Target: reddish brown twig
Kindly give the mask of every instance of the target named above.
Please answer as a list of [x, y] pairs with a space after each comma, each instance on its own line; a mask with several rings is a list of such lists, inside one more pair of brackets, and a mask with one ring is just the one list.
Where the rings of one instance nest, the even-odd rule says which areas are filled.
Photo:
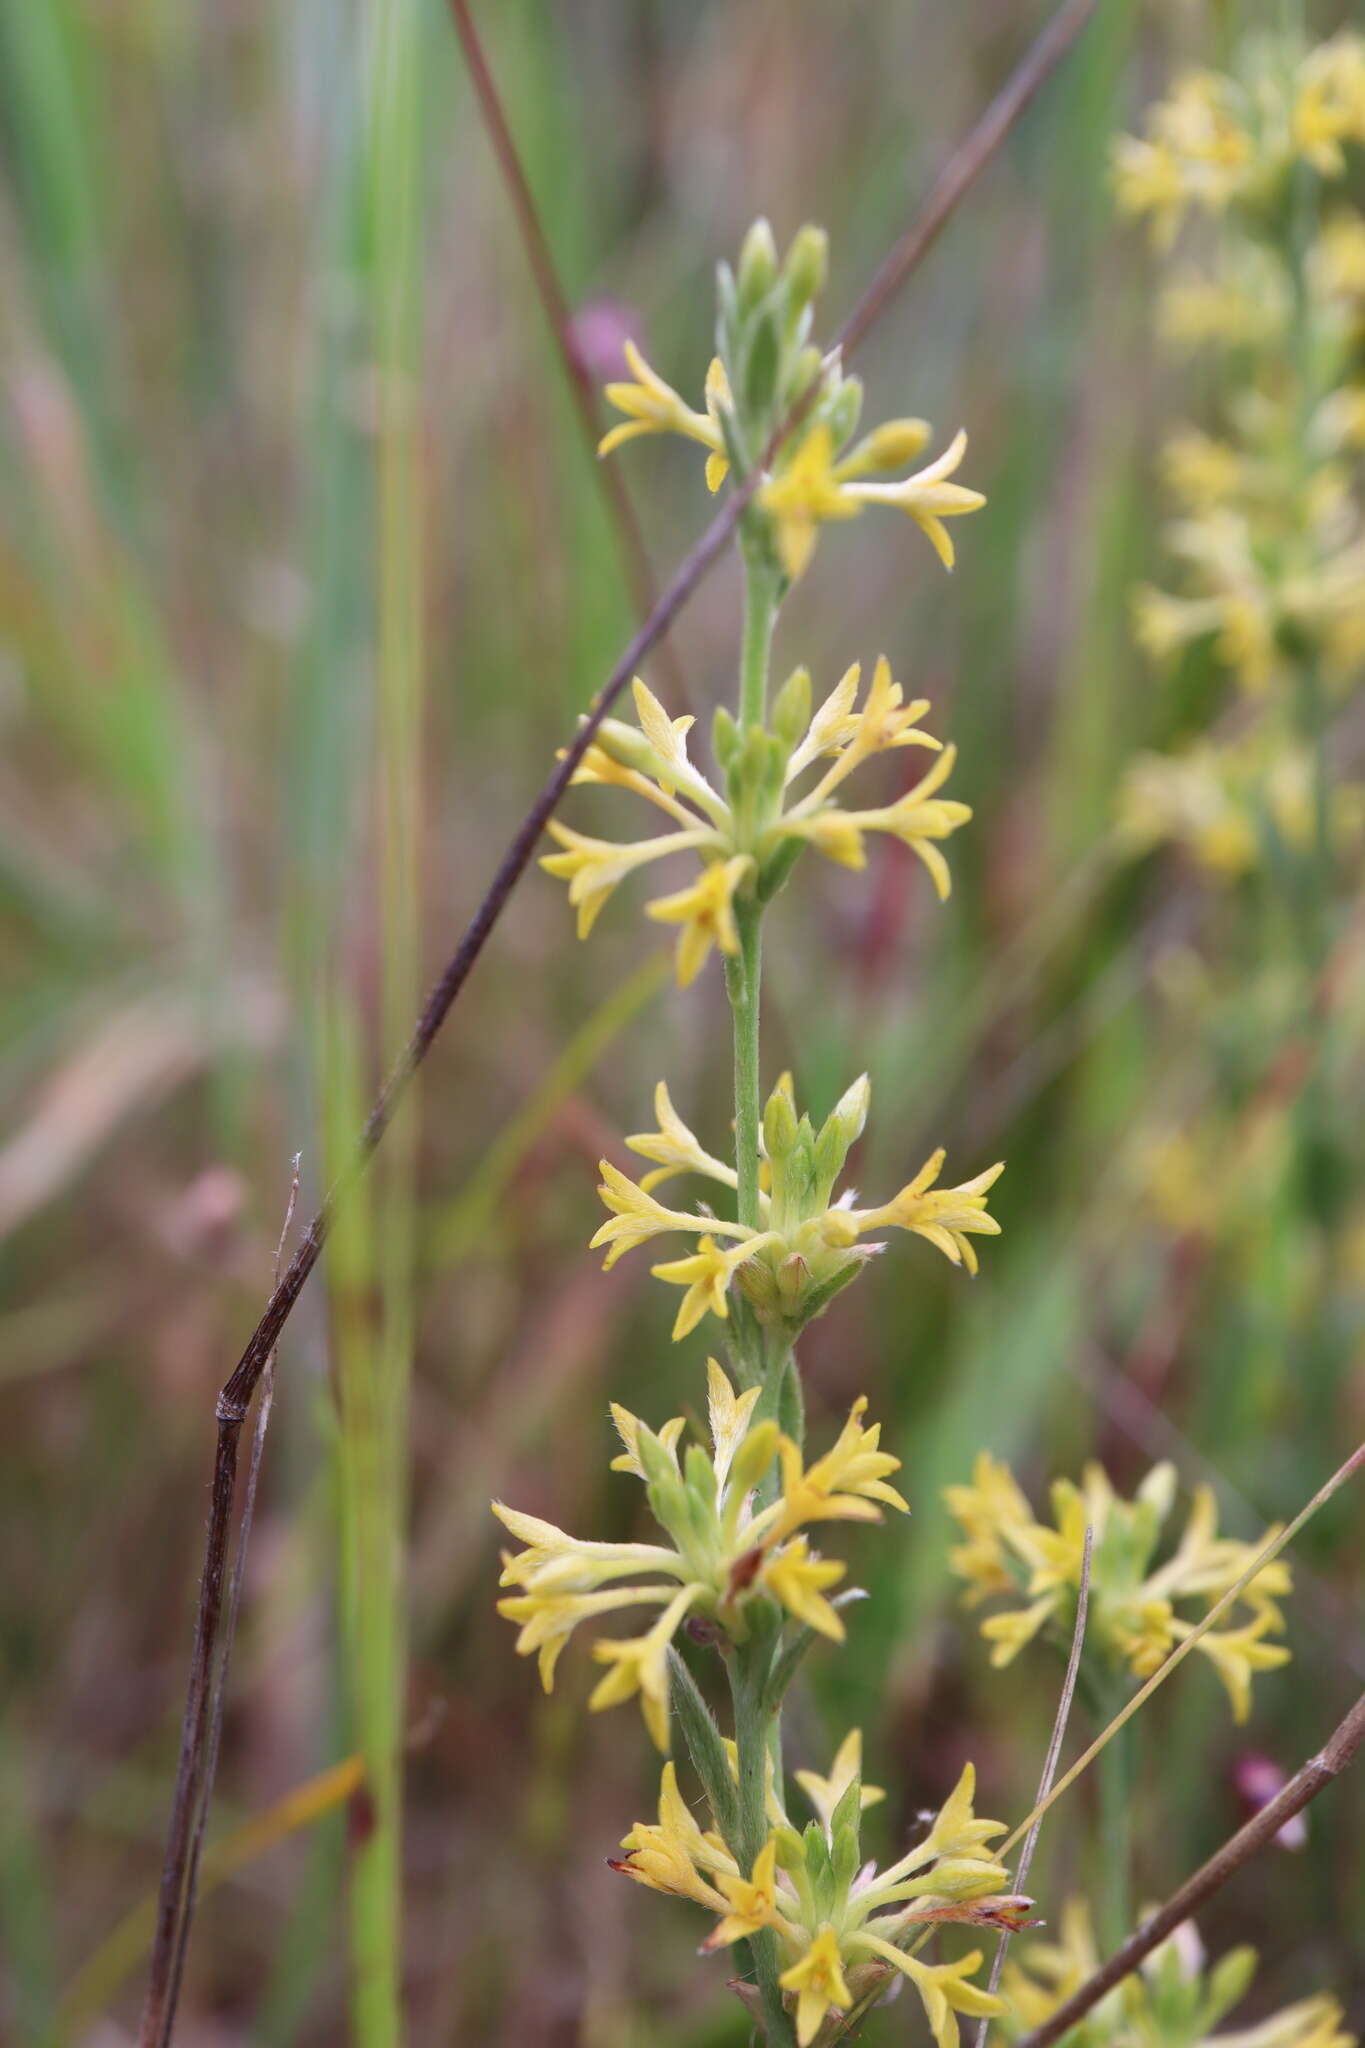
[[[206, 1767], [211, 1679], [218, 1643], [241, 1431], [261, 1377], [333, 1227], [338, 1207], [382, 1140], [405, 1090], [442, 1027], [598, 727], [648, 651], [654, 647], [727, 546], [761, 479], [761, 466], [742, 479], [694, 545], [629, 644], [515, 833], [481, 902], [424, 1006], [362, 1129], [354, 1158], [313, 1217], [216, 1404], [217, 1431], [206, 1541], [177, 1772], [167, 1836], [139, 2048], [166, 2048], [174, 2025], [177, 1952], [182, 1954], [188, 1930], [187, 1876], [195, 1812], [206, 1805], [211, 1787]], [[1098, 0], [1067, 0], [941, 172], [921, 212], [841, 330], [840, 342], [849, 353], [929, 250], [952, 213], [1079, 33]], [[814, 384], [775, 434], [769, 456], [805, 414], [816, 395]]]
[[1044, 2023], [1017, 2042], [1015, 2048], [1048, 2048], [1089, 2012], [1113, 1988], [1140, 1966], [1144, 1959], [1277, 1836], [1281, 1828], [1349, 1767], [1365, 1739], [1365, 1697], [1363, 1693], [1320, 1752], [1308, 1760], [1280, 1792], [1233, 1836], [1076, 1991]]
[[[621, 465], [597, 461], [596, 451], [602, 428], [596, 389], [575, 338], [574, 320], [506, 114], [466, 0], [449, 0], [450, 12], [521, 237], [534, 286], [563, 367], [575, 409], [616, 538], [634, 605], [641, 617], [648, 617], [658, 600], [655, 580], [640, 525]], [[685, 708], [688, 694], [675, 651], [665, 633], [657, 650], [667, 664], [670, 689]]]

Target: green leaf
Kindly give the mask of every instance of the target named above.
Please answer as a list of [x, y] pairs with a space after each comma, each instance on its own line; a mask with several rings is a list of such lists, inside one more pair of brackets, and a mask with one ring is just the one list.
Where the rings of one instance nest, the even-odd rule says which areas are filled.
[[682, 1728], [688, 1751], [706, 1793], [717, 1828], [727, 1843], [736, 1841], [739, 1819], [738, 1793], [724, 1744], [715, 1720], [683, 1658], [675, 1648], [670, 1648], [668, 1657], [671, 1711]]

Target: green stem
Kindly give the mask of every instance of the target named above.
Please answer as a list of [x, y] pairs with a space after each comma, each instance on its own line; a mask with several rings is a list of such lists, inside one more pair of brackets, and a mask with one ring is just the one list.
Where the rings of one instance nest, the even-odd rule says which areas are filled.
[[[766, 1784], [769, 1747], [777, 1741], [777, 1717], [764, 1703], [773, 1661], [774, 1637], [771, 1628], [757, 1628], [752, 1641], [732, 1653], [730, 1673], [736, 1740], [739, 1807], [737, 1839], [732, 1845], [741, 1868], [749, 1874], [767, 1839]], [[794, 2035], [779, 1983], [780, 1955], [776, 1934], [765, 1931], [749, 1938], [748, 1944], [758, 1991], [768, 2048], [793, 2048]]]
[[778, 604], [777, 579], [772, 567], [751, 547], [745, 547], [743, 554], [745, 581], [744, 621], [740, 676], [739, 723], [742, 728], [765, 723], [770, 652]]
[[[1101, 1824], [1103, 1946], [1107, 1952], [1115, 1948], [1132, 1932], [1131, 1886], [1132, 1880], [1132, 1851], [1133, 1755], [1131, 1745], [1132, 1726], [1126, 1725], [1118, 1730], [1100, 1753], [1097, 1766]], [[1120, 1692], [1113, 1710], [1117, 1713], [1126, 1700], [1126, 1694]]]
[[759, 1228], [760, 1042], [761, 908], [756, 902], [736, 903], [736, 921], [740, 943], [739, 953], [727, 962], [726, 981], [732, 1012], [734, 1044], [735, 1153], [738, 1181], [737, 1220], [752, 1228]]

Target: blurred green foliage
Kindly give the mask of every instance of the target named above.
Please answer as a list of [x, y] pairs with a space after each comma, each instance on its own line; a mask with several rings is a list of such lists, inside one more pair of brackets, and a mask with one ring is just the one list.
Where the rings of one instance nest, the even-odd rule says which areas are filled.
[[[197, 1570], [215, 1396], [266, 1288], [295, 1149], [315, 1200], [339, 1098], [327, 1046], [350, 1040], [366, 1093], [394, 1047], [397, 993], [436, 972], [523, 809], [633, 623], [619, 553], [442, 7], [335, 0], [182, 9], [165, 0], [5, 0], [0, 7], [0, 1321], [0, 1668], [0, 2036], [57, 2039], [62, 1989], [158, 1874]], [[1103, 0], [1093, 27], [859, 358], [876, 414], [911, 411], [972, 434], [971, 480], [989, 493], [948, 581], [902, 521], [829, 534], [783, 621], [777, 652], [823, 681], [883, 650], [962, 751], [954, 789], [976, 805], [941, 913], [902, 848], [879, 849], [867, 888], [811, 861], [771, 921], [765, 1060], [820, 1111], [866, 1066], [878, 1107], [859, 1177], [893, 1187], [940, 1141], [964, 1174], [1006, 1157], [993, 1205], [1005, 1228], [974, 1285], [928, 1253], [887, 1262], [806, 1340], [813, 1442], [861, 1391], [905, 1464], [910, 1530], [849, 1547], [869, 1592], [839, 1659], [814, 1658], [791, 1719], [794, 1760], [824, 1762], [830, 1731], [861, 1723], [888, 1843], [976, 1757], [986, 1812], [1028, 1809], [1056, 1697], [1046, 1658], [994, 1674], [948, 1583], [942, 1489], [985, 1445], [1034, 1491], [1096, 1453], [1126, 1486], [1158, 1455], [1216, 1483], [1233, 1534], [1294, 1512], [1361, 1431], [1360, 975], [1347, 952], [1329, 1034], [1335, 1292], [1304, 1284], [1322, 1180], [1280, 1179], [1246, 1239], [1170, 1229], [1147, 1198], [1147, 1149], [1172, 1128], [1197, 1136], [1213, 1053], [1248, 1118], [1279, 1085], [1288, 1042], [1274, 977], [1295, 972], [1292, 923], [1272, 905], [1232, 926], [1178, 862], [1120, 867], [1110, 829], [1124, 763], [1199, 718], [1198, 663], [1168, 691], [1131, 648], [1127, 594], [1156, 556], [1150, 446], [1188, 397], [1151, 352], [1148, 253], [1111, 218], [1108, 142], [1236, 10]], [[581, 1532], [625, 1534], [634, 1489], [604, 1475], [609, 1391], [655, 1422], [695, 1399], [702, 1340], [670, 1347], [667, 1302], [589, 1257], [595, 1160], [639, 1126], [660, 1073], [703, 1137], [721, 1140], [730, 1044], [717, 977], [662, 1005], [632, 907], [611, 908], [583, 952], [554, 884], [523, 885], [419, 1085], [410, 1249], [380, 1203], [361, 1265], [320, 1275], [286, 1340], [228, 1716], [217, 1825], [256, 1813], [366, 1738], [362, 1681], [378, 1672], [378, 1719], [408, 1726], [402, 1987], [413, 2042], [741, 2043], [746, 2024], [687, 1923], [612, 1875], [603, 1860], [653, 1796], [654, 1761], [632, 1727], [585, 1718], [581, 1667], [542, 1700], [494, 1615], [493, 1491]], [[622, 331], [692, 395], [710, 357], [711, 267], [757, 212], [830, 230], [837, 317], [1037, 24], [1034, 6], [504, 0], [477, 13], [595, 382], [615, 373]], [[1296, 1663], [1260, 1682], [1250, 1731], [1230, 1728], [1211, 1673], [1188, 1669], [1156, 1704], [1139, 1751], [1136, 1896], [1164, 1893], [1238, 1821], [1233, 1769], [1251, 1747], [1293, 1769], [1360, 1685], [1362, 1507], [1348, 1496], [1304, 1539], [1290, 1623]], [[185, 2040], [334, 2041], [349, 2005], [345, 1891], [372, 1817], [357, 1808], [269, 1851], [205, 1901], [186, 1979]], [[1329, 1983], [1361, 2009], [1364, 1876], [1353, 1787], [1313, 1811], [1308, 1852], [1268, 1856], [1209, 1912], [1209, 1949], [1256, 1941], [1267, 2008]], [[407, 1518], [408, 1556], [371, 1560], [405, 1590], [410, 1654], [343, 1630], [348, 1466], [343, 1355], [411, 1324], [410, 1486], [392, 1476], [380, 1534]], [[674, 563], [708, 511], [695, 451], [650, 442], [620, 460], [657, 567]], [[738, 579], [726, 568], [670, 635], [692, 710], [731, 694]], [[1043, 1902], [1100, 1880], [1093, 1787], [1050, 1820], [1031, 1886]], [[1168, 970], [1203, 944], [1246, 986], [1208, 1027], [1169, 1028]], [[387, 169], [370, 124], [396, 116], [377, 53], [394, 14], [409, 41]], [[396, 763], [413, 836], [406, 878], [389, 859]], [[385, 460], [400, 463], [402, 505], [384, 510]], [[128, 2022], [137, 1975], [109, 1993]]]

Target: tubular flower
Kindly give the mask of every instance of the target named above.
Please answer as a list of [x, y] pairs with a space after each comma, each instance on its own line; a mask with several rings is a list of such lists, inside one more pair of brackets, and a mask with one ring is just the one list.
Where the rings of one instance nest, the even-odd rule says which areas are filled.
[[1000, 1161], [970, 1181], [949, 1189], [934, 1188], [946, 1156], [941, 1147], [890, 1203], [878, 1209], [847, 1212], [860, 1231], [895, 1227], [916, 1233], [940, 1249], [952, 1263], [963, 1265], [973, 1274], [978, 1270], [977, 1255], [970, 1241], [972, 1235], [999, 1235], [1000, 1225], [986, 1211], [986, 1196], [1005, 1168]]
[[[515, 1589], [499, 1602], [499, 1612], [519, 1625], [518, 1653], [538, 1655], [544, 1690], [551, 1691], [558, 1658], [576, 1627], [629, 1606], [655, 1606], [661, 1611], [643, 1635], [595, 1642], [593, 1656], [607, 1667], [589, 1701], [595, 1711], [638, 1697], [648, 1729], [660, 1749], [668, 1748], [667, 1654], [679, 1627], [692, 1614], [745, 1640], [751, 1603], [766, 1602], [836, 1640], [844, 1627], [824, 1594], [844, 1576], [844, 1564], [815, 1556], [801, 1530], [806, 1522], [880, 1518], [879, 1501], [904, 1506], [884, 1479], [899, 1463], [878, 1448], [878, 1430], [862, 1428], [866, 1402], [859, 1399], [832, 1450], [802, 1475], [799, 1455], [771, 1419], [754, 1423], [759, 1387], [737, 1392], [715, 1359], [708, 1362], [709, 1455], [698, 1443], [679, 1456], [685, 1421], [674, 1417], [657, 1432], [617, 1403], [611, 1413], [623, 1449], [611, 1467], [644, 1481], [652, 1511], [669, 1540], [664, 1544], [590, 1542], [575, 1538], [551, 1523], [495, 1502], [493, 1512], [524, 1548], [503, 1558], [502, 1585]], [[778, 1501], [760, 1507], [755, 1491], [780, 1456], [788, 1484]], [[857, 1775], [857, 1741], [851, 1753], [841, 1752], [835, 1774]]]
[[[953, 1569], [968, 1581], [967, 1605], [1005, 1592], [1021, 1603], [987, 1618], [981, 1632], [993, 1644], [992, 1663], [1004, 1667], [1032, 1639], [1047, 1628], [1060, 1640], [1070, 1640], [1088, 1525], [1094, 1536], [1085, 1655], [1110, 1672], [1126, 1668], [1139, 1679], [1153, 1675], [1174, 1645], [1193, 1634], [1196, 1622], [1178, 1611], [1182, 1601], [1213, 1603], [1235, 1584], [1274, 1529], [1257, 1546], [1217, 1535], [1217, 1507], [1210, 1487], [1196, 1488], [1185, 1530], [1166, 1563], [1153, 1565], [1175, 1494], [1175, 1470], [1164, 1463], [1153, 1468], [1131, 1502], [1119, 1498], [1099, 1465], [1087, 1465], [1080, 1488], [1062, 1479], [1052, 1487], [1053, 1525], [1036, 1520], [1007, 1469], [982, 1452], [975, 1466], [972, 1485], [946, 1488], [945, 1501], [968, 1539], [949, 1559]], [[1289, 1567], [1277, 1557], [1255, 1575], [1239, 1597], [1247, 1618], [1205, 1631], [1196, 1646], [1215, 1666], [1239, 1723], [1248, 1717], [1252, 1675], [1288, 1662], [1289, 1650], [1265, 1638], [1284, 1629], [1279, 1602], [1290, 1590]]]
[[861, 1859], [861, 1812], [878, 1795], [860, 1785], [861, 1740], [855, 1730], [841, 1745], [828, 1777], [806, 1770], [796, 1774], [819, 1818], [798, 1833], [770, 1777], [767, 1798], [770, 1833], [749, 1874], [745, 1877], [717, 1834], [703, 1831], [677, 1796], [671, 1764], [664, 1768], [658, 1827], [640, 1823], [625, 1840], [629, 1860], [612, 1866], [657, 1890], [692, 1898], [721, 1917], [704, 1947], [712, 1950], [765, 1928], [774, 1931], [783, 1965], [778, 1979], [794, 2012], [799, 2042], [811, 2043], [830, 2011], [845, 2011], [895, 1969], [914, 1985], [941, 2048], [955, 2048], [957, 2012], [993, 2017], [1005, 2012], [1005, 2004], [969, 1980], [981, 1964], [979, 1952], [947, 1966], [922, 1963], [902, 1945], [918, 1933], [945, 1923], [1017, 1930], [1031, 1902], [1004, 1890], [1009, 1876], [983, 1846], [1005, 1826], [974, 1815], [974, 1773], [968, 1765], [922, 1843], [883, 1872]]
[[[629, 1138], [631, 1148], [660, 1166], [639, 1184], [604, 1159], [599, 1193], [611, 1214], [591, 1240], [592, 1249], [607, 1246], [607, 1265], [653, 1236], [674, 1231], [696, 1235], [695, 1253], [650, 1269], [657, 1277], [686, 1289], [673, 1334], [684, 1336], [708, 1313], [727, 1318], [729, 1286], [737, 1282], [762, 1320], [800, 1329], [884, 1247], [858, 1242], [872, 1232], [895, 1228], [918, 1234], [971, 1274], [978, 1269], [973, 1237], [999, 1234], [999, 1225], [986, 1209], [988, 1193], [1004, 1168], [1000, 1162], [958, 1187], [935, 1187], [945, 1156], [940, 1149], [890, 1203], [873, 1208], [855, 1208], [851, 1192], [832, 1201], [834, 1185], [865, 1122], [870, 1092], [865, 1076], [849, 1089], [817, 1132], [807, 1116], [797, 1119], [789, 1077], [783, 1077], [768, 1103], [763, 1126], [769, 1187], [760, 1194], [761, 1230], [718, 1218], [708, 1212], [666, 1207], [650, 1190], [666, 1177], [684, 1171], [734, 1187], [735, 1172], [710, 1155], [677, 1116], [663, 1083], [655, 1094], [660, 1130]], [[876, 1459], [875, 1431], [862, 1447], [862, 1456]]]
[[[739, 910], [782, 884], [796, 854], [808, 844], [850, 868], [865, 866], [864, 835], [881, 832], [911, 847], [928, 869], [941, 899], [949, 893], [949, 873], [938, 845], [972, 817], [969, 806], [938, 794], [955, 765], [956, 752], [922, 727], [929, 700], [907, 699], [884, 656], [878, 658], [864, 703], [857, 703], [862, 668], [852, 665], [813, 716], [809, 714], [809, 678], [799, 669], [782, 692], [782, 731], [744, 738], [732, 724], [717, 723], [716, 736], [727, 800], [688, 757], [689, 718], [672, 719], [639, 678], [633, 686], [637, 724], [605, 719], [572, 777], [575, 784], [617, 788], [642, 797], [664, 811], [677, 829], [633, 842], [606, 841], [552, 820], [547, 828], [560, 849], [540, 859], [545, 871], [567, 882], [581, 937], [588, 937], [606, 901], [631, 873], [674, 856], [693, 855], [701, 865], [695, 881], [646, 905], [652, 920], [680, 926], [676, 959], [680, 985], [694, 980], [713, 950], [732, 958], [739, 950]], [[850, 774], [877, 756], [913, 745], [938, 755], [928, 771], [894, 803], [870, 809], [842, 809], [836, 795]], [[797, 785], [818, 762], [822, 772], [803, 790]]]
[[769, 1240], [769, 1236], [749, 1232], [745, 1241], [727, 1250], [718, 1246], [710, 1232], [703, 1232], [692, 1255], [650, 1267], [653, 1276], [685, 1289], [671, 1333], [675, 1342], [685, 1337], [710, 1313], [723, 1320], [728, 1317], [727, 1291], [734, 1274]]
[[[987, 502], [982, 494], [946, 480], [958, 469], [968, 441], [960, 429], [945, 452], [921, 470], [894, 483], [864, 481], [865, 471], [872, 465], [862, 448], [845, 461], [838, 461], [830, 429], [819, 425], [808, 435], [788, 461], [759, 492], [759, 504], [773, 519], [779, 556], [788, 577], [795, 582], [807, 566], [822, 524], [854, 517], [870, 504], [890, 505], [908, 513], [923, 530], [947, 569], [953, 567], [954, 551], [943, 520], [979, 509]], [[923, 422], [903, 422], [896, 425], [921, 429]], [[912, 445], [912, 436], [906, 435], [904, 446]]]
[[[706, 378], [707, 411], [704, 415], [689, 408], [679, 394], [651, 368], [634, 342], [627, 339], [622, 348], [632, 380], [607, 384], [606, 399], [627, 418], [609, 430], [599, 442], [597, 454], [603, 458], [628, 441], [643, 435], [675, 432], [708, 448], [707, 487], [715, 491], [725, 474], [724, 443], [715, 408], [729, 396], [722, 365], [714, 359]], [[713, 483], [713, 461], [721, 465]]]
[[831, 2005], [845, 2010], [853, 2004], [853, 1996], [844, 1978], [837, 1937], [833, 1928], [827, 1924], [821, 1927], [798, 1962], [783, 1972], [779, 1980], [784, 1989], [797, 1994], [797, 2039], [803, 2048], [813, 2041]]
[[700, 878], [688, 888], [648, 904], [647, 915], [659, 922], [681, 924], [677, 950], [677, 978], [679, 986], [688, 986], [694, 979], [715, 946], [726, 956], [737, 955], [740, 943], [733, 908], [734, 891], [755, 866], [751, 856], [739, 855], [707, 867]]
[[[1195, 1928], [1188, 1922], [1148, 1957], [1142, 1968], [1105, 1996], [1082, 2021], [1061, 2036], [1060, 2048], [1355, 2048], [1354, 2037], [1343, 2030], [1341, 2003], [1327, 1994], [1307, 1998], [1243, 2030], [1215, 2032], [1221, 2020], [1243, 1999], [1257, 1971], [1257, 1953], [1248, 1946], [1232, 1950], [1210, 1968]], [[1034, 1941], [1011, 1957], [1004, 1974], [1006, 2038], [1018, 2038], [1042, 2025], [1101, 1964], [1086, 1901], [1074, 1897], [1063, 1906], [1059, 1938], [1054, 1942]]]

